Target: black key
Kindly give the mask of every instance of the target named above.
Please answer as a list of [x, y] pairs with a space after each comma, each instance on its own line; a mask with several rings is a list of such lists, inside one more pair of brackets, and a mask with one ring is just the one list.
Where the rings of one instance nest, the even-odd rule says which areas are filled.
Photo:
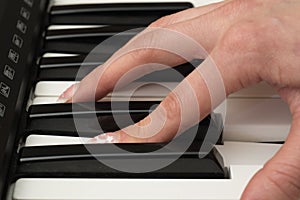
[[[72, 136], [77, 136], [80, 134], [81, 137], [92, 137], [105, 132], [113, 132], [139, 121], [146, 117], [154, 108], [159, 102], [131, 102], [129, 107], [130, 113], [128, 114], [128, 109], [125, 103], [119, 102], [114, 107], [114, 117], [112, 114], [110, 103], [102, 102], [96, 105], [96, 111], [91, 110], [88, 105], [79, 108], [72, 112], [72, 104], [44, 105], [36, 105], [31, 107], [30, 120], [27, 129], [26, 135], [36, 134], [39, 135], [49, 135]], [[222, 119], [219, 115], [213, 113], [205, 118], [196, 126], [188, 130], [190, 132], [197, 133], [197, 141], [203, 141], [207, 134], [208, 129], [210, 137], [222, 140], [220, 136], [223, 128]], [[179, 137], [184, 137], [189, 134], [183, 134]], [[73, 116], [76, 116], [76, 121], [74, 122]]]
[[102, 27], [87, 28], [71, 29], [67, 29], [49, 30], [47, 31], [46, 40], [48, 41], [66, 39], [75, 39], [75, 40], [79, 38], [90, 38], [92, 42], [95, 38], [108, 38], [117, 34], [119, 34], [123, 32], [123, 35], [135, 35], [141, 31], [144, 30], [135, 26], [104, 26]]
[[[134, 123], [138, 122], [144, 118], [150, 113], [147, 112], [143, 112], [139, 113], [130, 113], [130, 119], [127, 115], [120, 113], [115, 113], [114, 116], [110, 114], [97, 114], [96, 119], [94, 114], [85, 114], [77, 116], [76, 123], [80, 124], [75, 124], [74, 120], [70, 114], [70, 116], [44, 117], [35, 118], [31, 119], [29, 124], [27, 128], [27, 135], [33, 134], [40, 135], [48, 135], [71, 136], [77, 136], [80, 134], [81, 137], [93, 137], [99, 134], [106, 132], [113, 132], [126, 127]], [[206, 117], [199, 125], [199, 126], [204, 135], [207, 130], [210, 123], [210, 117]], [[218, 130], [218, 124], [214, 124], [216, 130]], [[114, 117], [117, 116], [117, 123]], [[100, 131], [99, 125], [102, 129]]]
[[[154, 172], [142, 173], [128, 173], [111, 168], [95, 159], [84, 159], [68, 160], [40, 161], [21, 163], [17, 170], [16, 178], [169, 178], [167, 179], [173, 178], [210, 179], [219, 179], [226, 178], [224, 170], [213, 156], [210, 155], [202, 159], [196, 158], [180, 158], [168, 166]], [[112, 158], [107, 162], [115, 162], [122, 163], [131, 162], [131, 163], [144, 161], [142, 164], [149, 165], [155, 162], [160, 162], [171, 161], [171, 158], [153, 158], [141, 159], [139, 157], [135, 159], [131, 158]]]
[[[17, 171], [17, 178], [25, 177], [40, 178], [90, 178], [226, 178], [225, 171], [223, 164], [217, 151], [199, 153], [201, 144], [197, 143], [192, 143], [188, 150], [183, 152], [183, 148], [175, 145], [181, 145], [181, 142], [174, 145], [164, 146], [167, 144], [119, 144], [116, 146], [126, 151], [116, 151], [114, 145], [110, 144], [100, 144], [78, 145], [56, 146], [32, 147], [26, 147], [22, 149], [20, 161]], [[109, 167], [95, 159], [94, 157], [104, 159], [108, 162], [128, 163], [129, 162], [138, 168], [139, 164], [151, 165], [153, 162], [168, 161], [180, 157], [176, 161], [165, 167], [156, 171], [145, 173], [128, 173], [119, 171]], [[199, 159], [199, 154], [203, 155], [203, 158]], [[93, 152], [92, 156], [90, 152]]]
[[71, 81], [80, 80], [82, 79], [88, 74], [95, 69], [98, 65], [92, 66], [94, 65], [87, 65], [82, 67], [79, 74], [79, 70], [80, 66], [71, 66], [65, 67], [49, 68], [41, 69], [39, 73], [39, 75], [36, 81]]
[[[88, 114], [77, 116], [76, 120], [80, 121], [80, 125], [75, 124], [74, 120], [72, 116], [52, 117], [44, 117], [31, 119], [29, 125], [27, 129], [27, 135], [31, 134], [40, 135], [48, 135], [71, 136], [76, 136], [87, 137], [93, 137], [99, 134], [106, 132], [113, 132], [137, 122], [141, 120], [146, 117], [150, 113], [138, 113], [130, 114], [131, 119], [128, 118], [128, 115], [116, 114], [114, 115], [118, 115], [118, 123], [116, 123], [112, 115], [108, 114], [97, 115], [95, 120], [94, 114]], [[99, 125], [101, 128], [100, 130]]]
[[54, 68], [72, 67], [89, 66], [93, 66], [95, 67], [100, 65], [104, 63], [111, 55], [106, 55], [101, 54], [97, 55], [90, 55], [88, 60], [86, 60], [86, 55], [73, 56], [63, 57], [44, 57], [41, 59], [40, 66], [41, 69]]
[[50, 20], [50, 24], [69, 25], [128, 25], [147, 26], [152, 22], [163, 16], [178, 12], [193, 7], [193, 5], [189, 3], [128, 3], [126, 4], [100, 4], [82, 5], [60, 6], [53, 6], [51, 12]]
[[79, 159], [87, 158], [89, 159], [94, 157], [105, 158], [129, 158], [141, 156], [145, 156], [145, 152], [149, 154], [146, 156], [153, 157], [157, 156], [160, 157], [172, 157], [184, 154], [185, 157], [193, 157], [199, 155], [200, 144], [193, 143], [185, 153], [182, 149], [178, 144], [166, 146], [167, 143], [138, 143], [134, 144], [126, 143], [120, 143], [115, 145], [125, 151], [116, 150], [112, 144], [97, 144], [75, 145], [63, 145], [47, 146], [23, 147], [21, 155], [20, 162], [45, 161], [54, 160]]
[[114, 102], [113, 104], [110, 102], [96, 102], [88, 103], [66, 104], [60, 104], [38, 105], [32, 105], [29, 110], [29, 118], [48, 117], [73, 116], [88, 114], [104, 114], [121, 113], [129, 109], [131, 113], [138, 113], [149, 112], [149, 110], [153, 108], [161, 102], [150, 101], [148, 102], [137, 102], [131, 101], [133, 102]]
[[[128, 111], [127, 103], [118, 102], [114, 104], [114, 115], [118, 115], [118, 122], [116, 122], [111, 110], [111, 104], [108, 102], [102, 102], [100, 103], [96, 103], [96, 111], [93, 111], [92, 105], [86, 104], [78, 105], [77, 110], [72, 110], [72, 104], [35, 105], [30, 107], [30, 122], [27, 128], [27, 134], [57, 135], [66, 136], [78, 136], [78, 132], [82, 134], [85, 137], [93, 137], [101, 133], [116, 131], [141, 120], [149, 114], [151, 108], [153, 109], [160, 102], [131, 102], [129, 107], [130, 111], [129, 115], [132, 118], [128, 118], [128, 114], [123, 113]], [[72, 116], [76, 116], [78, 121], [80, 119], [80, 126], [76, 125]], [[93, 120], [95, 117], [95, 113], [98, 120]], [[99, 130], [99, 124], [100, 126], [102, 130]]]
[[[45, 43], [44, 52], [45, 53], [49, 52], [54, 53], [60, 53], [81, 54], [89, 54], [92, 50], [97, 52], [95, 53], [100, 54], [106, 54], [111, 55], [127, 43], [133, 36], [126, 36], [122, 37], [118, 37], [118, 42], [113, 44], [109, 43], [103, 44], [103, 40], [98, 38], [94, 40], [93, 40], [86, 38], [82, 38], [75, 41], [69, 39], [53, 41], [48, 41]], [[101, 48], [97, 48], [97, 50], [94, 50], [95, 47], [100, 44], [101, 42]]]
[[[45, 41], [44, 52], [56, 52], [65, 53], [86, 54], [90, 53], [95, 47], [101, 43], [101, 48], [96, 52], [99, 53], [111, 54], [113, 53], [124, 45], [133, 37], [143, 29], [133, 29], [134, 27], [125, 26], [121, 27], [117, 27], [107, 26], [107, 27], [88, 29], [77, 29], [61, 30], [49, 31]], [[114, 38], [110, 40], [106, 40], [111, 37], [114, 36]]]
[[[78, 73], [80, 66], [54, 67], [56, 68], [45, 68], [41, 69], [38, 77], [36, 81], [72, 81], [76, 80], [78, 81], [85, 77], [89, 73], [99, 65], [90, 65], [86, 64], [88, 65], [83, 65], [81, 69], [80, 68], [80, 73]], [[194, 67], [197, 66], [203, 61], [199, 60], [194, 60], [193, 64], [187, 63], [181, 65], [173, 68], [157, 71], [146, 75], [136, 80], [140, 82], [179, 82], [196, 68]]]

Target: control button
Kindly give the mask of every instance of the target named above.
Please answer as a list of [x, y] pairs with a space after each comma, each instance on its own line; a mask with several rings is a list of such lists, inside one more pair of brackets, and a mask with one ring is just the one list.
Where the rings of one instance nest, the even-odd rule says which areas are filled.
[[4, 83], [2, 81], [0, 84], [0, 95], [1, 93], [4, 97], [8, 98], [9, 96], [10, 91], [10, 87]]
[[18, 26], [16, 26], [18, 30], [22, 32], [24, 35], [26, 33], [27, 29], [27, 27], [25, 23], [19, 20], [18, 19], [17, 25]]
[[15, 79], [14, 78], [15, 72], [15, 70], [8, 65], [5, 65], [4, 71], [3, 72], [4, 76], [5, 76], [11, 80]]
[[30, 16], [30, 13], [26, 8], [22, 7], [20, 11], [20, 14], [24, 19], [29, 20]]
[[6, 106], [4, 106], [1, 102], [0, 104], [0, 117], [4, 117], [5, 112], [6, 108]]
[[12, 42], [17, 46], [17, 47], [22, 48], [23, 44], [23, 39], [19, 36], [15, 34], [14, 34]]
[[17, 64], [19, 60], [19, 54], [15, 51], [11, 49], [10, 50], [8, 56], [8, 58], [12, 61]]
[[32, 7], [33, 5], [33, 0], [24, 0], [24, 1], [28, 6]]

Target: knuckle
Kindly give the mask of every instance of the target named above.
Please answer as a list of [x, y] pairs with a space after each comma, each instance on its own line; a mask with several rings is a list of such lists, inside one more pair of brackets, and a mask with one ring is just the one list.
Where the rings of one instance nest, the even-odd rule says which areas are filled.
[[246, 22], [242, 21], [230, 27], [226, 32], [221, 42], [221, 45], [228, 51], [233, 51], [237, 52], [237, 47], [239, 51], [251, 51], [258, 51], [265, 41], [264, 35], [262, 33], [256, 22], [252, 22], [248, 21]]
[[239, 8], [240, 7], [244, 8], [248, 10], [258, 7], [262, 6], [267, 0], [250, 0], [252, 1], [246, 0], [234, 0], [236, 1], [232, 1], [232, 3], [235, 8]]
[[141, 61], [146, 63], [151, 61], [152, 60], [157, 56], [158, 56], [158, 52], [157, 52], [159, 45], [157, 42], [157, 38], [159, 37], [158, 33], [155, 31], [148, 31], [148, 28], [134, 38], [128, 43], [127, 42], [126, 49], [123, 51], [127, 54], [133, 59], [137, 61]]
[[142, 65], [143, 64], [150, 63], [152, 59], [153, 60], [156, 56], [156, 52], [155, 49], [149, 48], [140, 48], [142, 49], [138, 49], [130, 53], [130, 57], [131, 55], [132, 60], [140, 61], [141, 62], [137, 62]]
[[270, 53], [276, 47], [281, 43], [277, 40], [281, 37], [279, 31], [281, 28], [280, 23], [277, 19], [273, 18], [266, 17], [254, 20], [242, 20], [233, 25], [226, 31], [222, 40], [224, 47], [234, 50], [234, 49], [239, 48], [239, 50], [243, 50], [261, 53]]
[[[218, 44], [217, 51], [218, 57], [224, 58], [228, 64], [224, 65], [223, 63], [219, 62], [220, 68], [225, 78], [225, 82], [227, 82], [228, 88], [226, 88], [228, 94], [230, 93], [254, 83], [258, 81], [259, 77], [258, 73], [260, 68], [259, 58], [261, 55], [260, 51], [260, 47], [261, 43], [258, 41], [263, 40], [258, 32], [260, 32], [255, 25], [255, 22], [247, 22], [243, 21], [233, 25], [228, 29], [220, 40]], [[237, 76], [227, 76], [226, 74], [229, 69]]]
[[232, 62], [234, 61], [235, 70], [242, 77], [246, 77], [242, 81], [240, 78], [241, 85], [246, 86], [250, 84], [258, 82], [262, 79], [268, 82], [282, 82], [282, 80], [285, 76], [284, 69], [274, 62], [278, 59], [277, 53], [278, 54], [277, 50], [281, 46], [280, 41], [282, 41], [281, 34], [277, 31], [281, 29], [280, 24], [275, 21], [277, 19], [265, 17], [260, 19], [250, 20], [242, 20], [234, 24], [228, 28], [219, 42], [218, 45], [219, 54], [226, 58]]
[[180, 104], [178, 99], [176, 95], [172, 92], [168, 95], [168, 96], [165, 101], [163, 101], [162, 105], [165, 110], [166, 110], [166, 114], [167, 120], [168, 120], [172, 121], [177, 119], [180, 115]]
[[174, 15], [168, 15], [163, 17], [162, 17], [159, 19], [151, 23], [151, 24], [148, 26], [153, 28], [156, 27], [164, 27], [171, 24], [172, 22], [172, 16]]
[[256, 62], [260, 67], [259, 73], [261, 78], [274, 85], [280, 87], [289, 83], [290, 72], [286, 70], [287, 64], [283, 65], [281, 59], [281, 55], [280, 51], [287, 50], [286, 44], [281, 41], [286, 41], [286, 35], [284, 32], [282, 24], [277, 18], [264, 18], [259, 21], [256, 25], [255, 30], [252, 37], [246, 38], [251, 44], [246, 45], [246, 51], [250, 53], [256, 53]]
[[224, 50], [235, 55], [238, 55], [242, 57], [249, 56], [254, 57], [257, 62], [265, 62], [266, 58], [267, 57], [272, 55], [275, 49], [276, 45], [278, 45], [277, 39], [279, 39], [274, 35], [273, 35], [275, 28], [273, 25], [270, 25], [269, 19], [262, 19], [258, 20], [243, 20], [231, 26], [225, 33], [220, 43], [220, 47]]
[[140, 139], [146, 139], [148, 138], [150, 134], [146, 128], [144, 127], [147, 127], [143, 120], [139, 122], [132, 126], [135, 126], [135, 130], [133, 135], [132, 136], [137, 138]]
[[140, 35], [135, 38], [127, 45], [125, 51], [124, 50], [126, 57], [127, 55], [130, 59], [131, 60], [135, 62], [141, 63], [141, 64], [149, 62], [156, 56], [155, 45], [153, 41], [154, 40], [150, 33], [146, 35]]

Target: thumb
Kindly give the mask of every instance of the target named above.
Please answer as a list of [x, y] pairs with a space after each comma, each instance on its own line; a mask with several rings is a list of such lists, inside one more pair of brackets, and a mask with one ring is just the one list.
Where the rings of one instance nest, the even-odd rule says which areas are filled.
[[300, 197], [300, 132], [300, 90], [296, 89], [284, 88], [279, 91], [279, 93], [284, 100], [288, 103], [293, 116], [292, 124], [289, 135], [285, 143], [277, 154], [269, 161], [266, 164], [253, 178], [248, 185], [242, 196], [242, 200], [255, 200], [253, 199], [265, 200], [269, 199], [276, 200], [298, 200]]

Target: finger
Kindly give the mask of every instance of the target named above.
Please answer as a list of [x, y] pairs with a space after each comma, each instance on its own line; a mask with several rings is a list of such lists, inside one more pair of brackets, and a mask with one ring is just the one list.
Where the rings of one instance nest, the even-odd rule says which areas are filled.
[[57, 101], [59, 103], [70, 103], [70, 100], [78, 88], [79, 87], [79, 83], [76, 83], [72, 85], [63, 92], [59, 97]]
[[286, 100], [289, 105], [293, 117], [292, 119], [292, 123], [289, 135], [285, 143], [276, 155], [269, 161], [265, 165], [253, 178], [248, 185], [242, 196], [242, 199], [256, 199], [265, 200], [269, 199], [276, 200], [284, 200], [288, 199], [293, 200], [298, 200], [300, 197], [300, 128], [300, 89], [291, 89], [287, 88], [280, 91], [281, 96]]
[[[161, 103], [150, 115], [136, 124], [121, 130], [113, 133], [109, 133], [109, 137], [115, 141], [124, 143], [129, 142], [157, 142], [168, 141], [197, 123], [206, 116], [218, 105], [225, 99], [228, 94], [234, 92], [242, 87], [259, 81], [257, 78], [257, 72], [260, 68], [254, 68], [255, 65], [247, 60], [243, 60], [233, 54], [229, 57], [221, 44], [221, 47], [217, 47], [207, 59], [178, 85]], [[107, 134], [100, 136], [102, 141], [106, 141]], [[237, 50], [235, 54], [244, 54]], [[241, 84], [242, 80], [247, 80]]]
[[[173, 91], [166, 98], [149, 116], [137, 123], [119, 131], [98, 136], [95, 138], [95, 142], [112, 141], [120, 143], [144, 142], [162, 142], [171, 140], [176, 134], [185, 130], [185, 127], [189, 127], [193, 122], [195, 123], [201, 119], [198, 102], [195, 92], [198, 88], [202, 93], [199, 104], [206, 105], [209, 107], [210, 103], [208, 91], [203, 80], [187, 78], [194, 82], [193, 86], [197, 86], [197, 88], [192, 87], [188, 81], [184, 81]], [[202, 113], [208, 113], [209, 108], [208, 110], [201, 109]]]

